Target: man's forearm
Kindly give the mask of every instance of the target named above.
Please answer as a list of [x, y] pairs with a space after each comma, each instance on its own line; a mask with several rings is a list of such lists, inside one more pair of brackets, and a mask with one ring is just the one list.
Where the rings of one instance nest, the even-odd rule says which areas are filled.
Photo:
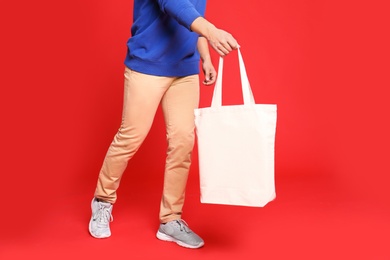
[[198, 40], [197, 46], [202, 62], [206, 61], [211, 59], [208, 44], [208, 42], [206, 38], [202, 36], [200, 36]]

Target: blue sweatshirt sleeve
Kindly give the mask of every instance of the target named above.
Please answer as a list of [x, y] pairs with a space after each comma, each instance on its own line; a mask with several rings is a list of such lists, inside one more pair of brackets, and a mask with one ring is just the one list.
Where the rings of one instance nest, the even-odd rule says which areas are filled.
[[[202, 16], [191, 2], [187, 0], [157, 0], [161, 10], [165, 13], [166, 13], [176, 20], [182, 25], [186, 27], [186, 28], [190, 30], [190, 27], [194, 20], [199, 17]], [[204, 10], [205, 6], [201, 6], [204, 8], [200, 8]]]

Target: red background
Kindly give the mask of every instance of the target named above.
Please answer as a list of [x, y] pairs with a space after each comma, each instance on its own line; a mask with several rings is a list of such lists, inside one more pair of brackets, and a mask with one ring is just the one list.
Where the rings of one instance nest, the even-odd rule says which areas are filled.
[[[262, 209], [200, 204], [196, 149], [188, 189], [184, 217], [206, 240], [205, 248], [194, 252], [155, 240], [166, 143], [161, 110], [145, 143], [129, 165], [119, 191], [119, 200], [114, 210], [113, 238], [97, 242], [88, 235], [87, 226], [90, 215], [89, 204], [93, 194], [99, 170], [107, 148], [120, 124], [123, 88], [123, 62], [132, 19], [132, 1], [72, 0], [64, 2], [42, 0], [38, 1], [2, 1], [0, 11], [1, 44], [0, 53], [1, 169], [0, 255], [4, 259], [52, 259], [61, 256], [78, 259], [84, 256], [145, 259], [185, 257], [189, 259], [241, 258], [247, 259], [390, 259], [388, 236], [390, 230], [389, 183], [390, 179], [389, 152], [390, 140], [389, 107], [390, 67], [388, 1], [284, 0], [262, 1], [249, 0], [238, 2], [209, 0], [206, 17], [216, 25], [232, 33], [240, 42], [248, 74], [257, 103], [276, 103], [278, 107], [278, 120], [276, 140], [276, 177], [277, 199]], [[241, 104], [237, 58], [234, 52], [225, 59], [224, 104]], [[213, 87], [201, 86], [201, 107], [210, 105]], [[219, 58], [212, 52], [216, 67]]]

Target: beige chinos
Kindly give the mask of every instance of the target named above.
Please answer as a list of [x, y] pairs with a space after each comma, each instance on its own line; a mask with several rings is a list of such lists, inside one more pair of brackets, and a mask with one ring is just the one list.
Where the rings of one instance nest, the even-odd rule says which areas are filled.
[[162, 223], [181, 218], [186, 186], [191, 160], [191, 155], [194, 144], [194, 109], [198, 107], [199, 97], [199, 81], [198, 74], [184, 77], [165, 77], [149, 75], [133, 71], [126, 67], [125, 69], [124, 100], [121, 126], [114, 138], [108, 150], [99, 174], [95, 197], [101, 200], [114, 204], [117, 198], [116, 194], [120, 181], [129, 161], [137, 151], [146, 137], [152, 125], [157, 108], [161, 104], [165, 120], [168, 145], [164, 177], [164, 182], [160, 210], [160, 222]]

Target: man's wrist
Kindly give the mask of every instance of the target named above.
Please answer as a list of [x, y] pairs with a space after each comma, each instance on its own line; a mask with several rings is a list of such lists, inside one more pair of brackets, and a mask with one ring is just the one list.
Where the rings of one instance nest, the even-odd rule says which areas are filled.
[[211, 56], [209, 55], [205, 55], [207, 56], [202, 56], [200, 57], [203, 63], [210, 62], [211, 62]]
[[202, 17], [197, 17], [191, 25], [191, 30], [199, 34], [204, 37], [208, 40], [210, 39], [211, 30], [215, 29], [215, 26]]

